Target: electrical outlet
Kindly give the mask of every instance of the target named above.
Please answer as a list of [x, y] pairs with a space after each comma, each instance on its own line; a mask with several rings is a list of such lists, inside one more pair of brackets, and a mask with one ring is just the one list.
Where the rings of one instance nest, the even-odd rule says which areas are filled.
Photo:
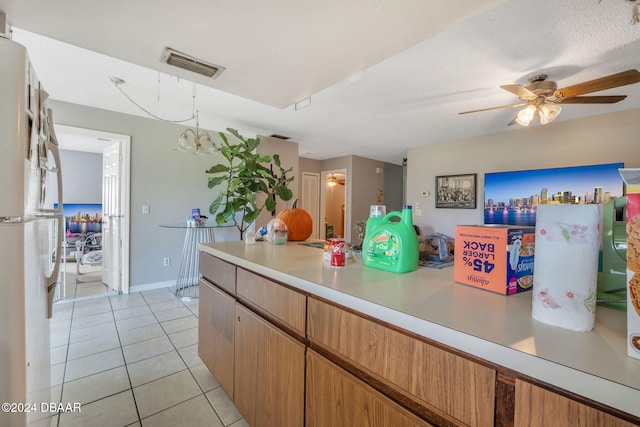
[[165, 257], [163, 260], [163, 266], [170, 266], [171, 264], [171, 258], [169, 257]]
[[150, 206], [148, 205], [142, 205], [142, 214], [146, 214], [146, 215], [150, 214]]

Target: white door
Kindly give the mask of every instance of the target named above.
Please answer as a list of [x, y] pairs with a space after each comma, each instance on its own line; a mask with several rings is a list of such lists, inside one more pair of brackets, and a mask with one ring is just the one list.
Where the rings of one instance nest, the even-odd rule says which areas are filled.
[[122, 172], [122, 163], [121, 142], [116, 142], [103, 149], [103, 241], [103, 258], [102, 281], [116, 292], [122, 292], [122, 269], [121, 265], [122, 253], [122, 222], [123, 218], [121, 200], [120, 184]]
[[320, 227], [321, 221], [319, 204], [320, 200], [320, 196], [319, 192], [320, 188], [319, 184], [320, 180], [320, 175], [317, 173], [303, 172], [302, 177], [302, 204], [300, 207], [310, 213], [313, 223], [313, 230], [311, 238], [318, 239], [320, 238]]

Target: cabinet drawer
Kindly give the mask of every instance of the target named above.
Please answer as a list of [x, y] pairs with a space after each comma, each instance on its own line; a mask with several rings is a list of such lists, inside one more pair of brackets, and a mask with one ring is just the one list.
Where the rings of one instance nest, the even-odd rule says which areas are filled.
[[265, 312], [274, 317], [301, 335], [305, 337], [306, 304], [306, 296], [279, 284], [238, 267], [237, 292], [238, 297], [244, 299]]
[[305, 414], [307, 427], [321, 427], [325, 426], [340, 427], [355, 427], [359, 426], [384, 427], [390, 426], [399, 427], [425, 427], [430, 425], [352, 375], [310, 350], [307, 355], [306, 409]]
[[332, 305], [310, 298], [308, 302], [308, 337], [312, 343], [316, 343], [365, 371], [420, 404], [439, 414], [444, 414], [467, 425], [478, 426], [494, 426], [494, 416], [496, 371], [465, 358], [436, 347]]
[[553, 392], [516, 378], [514, 426], [538, 426], [569, 425], [578, 427], [585, 426], [631, 427], [637, 425], [638, 420], [632, 423], [602, 411]]
[[198, 328], [198, 355], [229, 396], [233, 396], [234, 374], [234, 320], [235, 300], [227, 294], [204, 280], [200, 280]]
[[233, 294], [236, 292], [236, 266], [213, 256], [205, 252], [201, 251], [199, 255], [199, 268], [202, 276], [208, 280]]

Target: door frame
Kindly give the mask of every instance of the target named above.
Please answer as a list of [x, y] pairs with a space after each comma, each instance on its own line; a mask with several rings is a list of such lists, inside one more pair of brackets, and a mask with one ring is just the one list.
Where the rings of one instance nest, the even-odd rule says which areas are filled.
[[[111, 143], [119, 141], [122, 143], [122, 164], [123, 168], [119, 190], [124, 222], [122, 226], [122, 244], [120, 254], [120, 262], [122, 273], [121, 293], [125, 294], [129, 294], [130, 284], [130, 224], [131, 220], [130, 209], [130, 200], [131, 158], [131, 136], [127, 135], [89, 129], [72, 126], [54, 124], [54, 128], [57, 134], [68, 134], [76, 136], [80, 138], [86, 138], [86, 144], [92, 147], [84, 151], [97, 152], [102, 153], [102, 147]], [[81, 148], [76, 150], [83, 151]]]
[[[315, 217], [312, 218], [313, 230], [311, 238], [320, 239], [321, 235], [321, 226], [320, 228], [321, 220], [321, 198], [320, 194], [321, 188], [321, 182], [320, 173], [304, 171], [301, 174], [302, 178], [301, 191], [302, 192], [301, 197], [304, 204], [300, 207], [308, 211], [309, 198], [314, 197], [317, 204], [317, 211]], [[308, 194], [304, 181], [305, 181], [305, 177], [311, 177], [316, 179], [316, 186], [314, 194]]]

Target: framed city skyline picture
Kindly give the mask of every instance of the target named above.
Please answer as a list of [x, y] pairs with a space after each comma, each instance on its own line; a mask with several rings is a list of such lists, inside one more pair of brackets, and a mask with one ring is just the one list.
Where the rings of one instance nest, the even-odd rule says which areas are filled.
[[614, 198], [623, 196], [624, 184], [617, 170], [624, 167], [623, 163], [606, 164], [530, 170], [489, 173], [485, 174], [484, 187], [484, 224], [535, 225], [536, 207], [541, 204], [603, 204]]
[[[102, 232], [102, 204], [74, 203], [76, 204], [63, 203], [63, 215], [65, 218], [65, 228], [68, 233], [81, 234], [92, 232]], [[55, 204], [53, 208], [57, 208], [57, 204]]]

